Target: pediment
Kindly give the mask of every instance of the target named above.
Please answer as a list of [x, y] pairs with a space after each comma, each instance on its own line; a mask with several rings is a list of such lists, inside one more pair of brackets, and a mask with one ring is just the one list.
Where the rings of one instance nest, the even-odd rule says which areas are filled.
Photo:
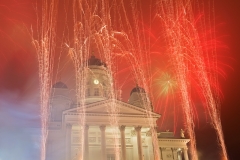
[[[123, 116], [137, 116], [146, 117], [147, 113], [145, 109], [132, 105], [126, 103], [121, 101], [115, 100], [103, 100], [105, 101], [94, 102], [96, 103], [87, 104], [85, 107], [85, 113], [86, 115], [90, 114], [99, 115], [109, 115], [111, 108], [116, 108], [118, 116], [120, 117]], [[77, 107], [75, 108], [69, 109], [63, 112], [64, 115], [73, 114], [79, 114], [83, 113], [83, 108], [79, 107]], [[155, 118], [159, 118], [160, 116], [159, 114], [152, 112], [148, 112], [148, 115], [150, 115]], [[113, 106], [115, 107], [112, 107]]]

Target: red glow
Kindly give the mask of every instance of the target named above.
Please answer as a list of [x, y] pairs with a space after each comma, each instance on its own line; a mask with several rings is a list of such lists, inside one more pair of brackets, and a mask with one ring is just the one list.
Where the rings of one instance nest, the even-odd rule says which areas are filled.
[[[76, 78], [78, 83], [84, 83], [84, 78], [76, 72], [87, 64], [82, 63], [87, 60], [92, 51], [99, 57], [105, 61], [109, 67], [109, 76], [113, 77], [112, 82], [112, 98], [116, 97], [114, 89], [122, 89], [126, 94], [122, 95], [124, 101], [127, 101], [131, 88], [137, 84], [143, 87], [149, 93], [146, 105], [146, 111], [150, 109], [152, 100], [156, 111], [162, 115], [159, 125], [161, 129], [170, 129], [167, 127], [172, 126], [176, 134], [179, 124], [184, 123], [191, 139], [192, 158], [196, 160], [196, 149], [194, 139], [194, 128], [199, 118], [199, 109], [193, 104], [201, 102], [205, 112], [209, 114], [214, 127], [217, 131], [223, 151], [223, 155], [227, 158], [227, 155], [222, 136], [222, 131], [218, 111], [221, 92], [218, 81], [218, 75], [226, 76], [225, 70], [218, 66], [225, 65], [218, 61], [217, 48], [220, 44], [216, 38], [216, 34], [213, 13], [204, 12], [201, 6], [197, 7], [197, 11], [192, 11], [191, 1], [178, 1], [176, 5], [172, 0], [166, 5], [164, 1], [158, 0], [157, 7], [157, 15], [152, 10], [149, 16], [145, 14], [145, 9], [144, 2], [138, 3], [133, 0], [130, 2], [121, 1], [98, 2], [93, 0], [87, 1], [83, 1], [84, 4], [89, 3], [89, 8], [72, 4], [67, 1], [61, 1], [60, 4], [54, 3], [54, 7], [59, 8], [50, 13], [55, 13], [60, 7], [62, 12], [57, 14], [58, 18], [55, 19], [58, 26], [51, 26], [49, 21], [42, 25], [40, 30], [36, 30], [35, 12], [26, 10], [37, 6], [29, 0], [24, 0], [24, 2], [12, 1], [13, 3], [5, 1], [0, 3], [0, 19], [1, 23], [0, 30], [1, 45], [4, 49], [0, 51], [0, 58], [4, 59], [4, 63], [0, 63], [0, 75], [3, 71], [7, 62], [11, 57], [2, 51], [15, 49], [16, 48], [23, 51], [14, 53], [18, 60], [29, 68], [31, 68], [32, 62], [30, 66], [23, 63], [29, 63], [28, 53], [31, 53], [31, 59], [37, 55], [32, 54], [33, 50], [30, 44], [29, 34], [33, 25], [33, 37], [39, 42], [35, 44], [37, 48], [38, 55], [45, 52], [43, 59], [39, 58], [40, 67], [40, 74], [48, 74], [45, 80], [40, 77], [40, 82], [46, 90], [41, 93], [47, 96], [42, 98], [42, 102], [48, 99], [48, 93], [51, 82], [56, 80], [59, 75], [63, 76], [63, 79], [71, 83]], [[177, 84], [177, 87], [171, 88], [167, 85], [168, 89], [165, 95], [161, 94], [164, 87], [155, 85], [162, 77], [162, 73], [169, 73]], [[45, 12], [39, 12], [39, 20], [45, 17], [51, 19]], [[146, 113], [146, 118], [149, 122], [151, 129], [154, 129], [151, 119]], [[75, 66], [76, 76], [68, 76]], [[49, 27], [53, 30], [45, 38], [44, 36]], [[79, 95], [84, 95], [84, 89], [78, 88]], [[50, 70], [41, 70], [44, 66], [49, 64]], [[113, 117], [113, 125], [117, 125], [117, 117]], [[184, 122], [181, 121], [182, 111], [186, 111], [184, 114]], [[211, 12], [214, 12], [212, 6], [209, 6]], [[17, 72], [20, 73], [21, 68], [16, 68]], [[113, 104], [112, 113], [116, 112]], [[43, 128], [46, 128], [45, 118]], [[156, 158], [159, 156], [155, 149]], [[151, 7], [156, 7], [154, 2]], [[145, 23], [146, 19], [151, 23]], [[155, 139], [156, 144], [156, 135], [153, 135]], [[130, 4], [130, 8], [125, 7]], [[28, 72], [23, 76], [28, 76]], [[190, 7], [185, 3], [191, 4]], [[72, 54], [74, 50], [76, 55]], [[82, 123], [84, 125], [84, 116]], [[84, 98], [78, 97], [79, 100]], [[72, 10], [68, 8], [76, 8]], [[157, 144], [153, 145], [157, 148]], [[108, 6], [115, 6], [111, 8]]]

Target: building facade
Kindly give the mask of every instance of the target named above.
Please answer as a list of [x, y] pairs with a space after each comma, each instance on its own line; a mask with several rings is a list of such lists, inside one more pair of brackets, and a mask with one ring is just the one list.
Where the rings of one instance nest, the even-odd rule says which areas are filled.
[[[116, 147], [122, 160], [154, 160], [152, 136], [148, 122], [146, 118], [146, 112], [143, 101], [146, 93], [145, 93], [144, 89], [138, 86], [132, 89], [128, 104], [117, 99], [110, 99], [110, 82], [107, 73], [107, 67], [101, 60], [92, 56], [88, 61], [88, 67], [85, 91], [85, 106], [84, 111], [69, 95], [69, 90], [66, 84], [59, 82], [53, 85], [52, 91], [51, 104], [50, 103], [51, 112], [49, 120], [49, 125], [47, 143], [47, 147], [46, 160], [78, 160], [79, 154], [84, 154], [84, 160], [115, 160]], [[190, 139], [185, 139], [183, 134], [182, 138], [174, 138], [173, 133], [171, 132], [158, 132], [158, 141], [161, 160], [188, 160], [187, 145]], [[110, 118], [109, 109], [113, 104], [117, 110], [118, 129], [117, 133], [113, 132]], [[160, 117], [160, 115], [151, 110], [149, 114], [152, 119], [155, 123]], [[85, 119], [85, 125], [83, 126], [79, 125], [79, 122], [84, 112]], [[81, 138], [84, 138], [84, 153], [81, 152]], [[81, 135], [83, 129], [85, 135]]]

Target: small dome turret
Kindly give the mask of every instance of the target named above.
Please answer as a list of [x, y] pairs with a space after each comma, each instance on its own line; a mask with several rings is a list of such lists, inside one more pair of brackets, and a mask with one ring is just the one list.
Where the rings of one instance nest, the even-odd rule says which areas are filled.
[[146, 102], [146, 95], [147, 97], [145, 90], [137, 85], [135, 88], [134, 87], [130, 93], [129, 104], [131, 104], [137, 106], [141, 108], [144, 108], [144, 104], [147, 104], [143, 102]]
[[130, 93], [130, 97], [134, 92], [141, 93], [145, 93], [145, 90], [137, 85], [135, 88], [134, 87]]
[[51, 104], [51, 110], [50, 119], [51, 121], [60, 122], [62, 119], [62, 112], [65, 110], [69, 109], [71, 104], [71, 100], [69, 96], [69, 90], [66, 84], [60, 81], [58, 82], [57, 82], [52, 86], [51, 97], [50, 106]]

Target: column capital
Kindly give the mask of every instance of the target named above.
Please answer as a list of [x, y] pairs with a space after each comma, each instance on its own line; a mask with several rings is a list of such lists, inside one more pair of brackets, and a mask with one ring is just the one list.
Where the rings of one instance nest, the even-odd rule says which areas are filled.
[[141, 131], [142, 126], [141, 128], [141, 126], [136, 126], [135, 129], [137, 132]]
[[106, 127], [105, 125], [100, 125], [99, 127], [101, 131], [105, 131]]
[[125, 129], [126, 126], [125, 125], [121, 125], [120, 127], [119, 125], [119, 129], [122, 133], [122, 130], [124, 133]]

